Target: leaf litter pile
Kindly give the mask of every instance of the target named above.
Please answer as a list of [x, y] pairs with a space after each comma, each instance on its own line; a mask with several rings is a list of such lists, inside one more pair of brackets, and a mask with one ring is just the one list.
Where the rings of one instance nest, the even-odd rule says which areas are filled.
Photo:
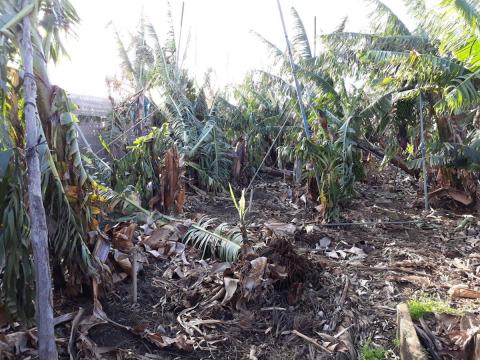
[[[322, 224], [312, 202], [292, 192], [288, 184], [274, 177], [265, 177], [255, 188], [250, 207], [247, 228], [249, 240], [235, 262], [223, 262], [215, 256], [215, 250], [182, 241], [193, 223], [214, 218], [211, 228], [221, 224], [234, 226], [237, 220], [236, 208], [227, 196], [210, 196], [200, 191], [189, 193], [181, 221], [161, 219], [144, 223], [130, 221], [106, 224], [101, 232], [92, 238], [96, 254], [103, 262], [104, 274], [93, 282], [93, 293], [86, 295], [55, 293], [55, 303], [57, 340], [62, 358], [94, 359], [350, 359], [365, 358], [365, 346], [381, 350], [382, 358], [398, 358], [400, 342], [397, 338], [396, 306], [404, 301], [409, 304], [417, 333], [424, 349], [432, 359], [467, 359], [478, 351], [477, 333], [480, 322], [476, 309], [480, 295], [477, 290], [480, 268], [479, 229], [474, 218], [456, 214], [455, 209], [422, 212], [416, 183], [407, 177], [399, 180], [389, 172], [369, 178], [368, 183], [357, 184], [357, 195], [344, 210], [342, 222], [357, 225], [327, 226]], [[10, 326], [2, 329], [0, 344], [3, 358], [27, 358], [36, 352], [36, 329], [24, 330]], [[414, 313], [415, 305], [421, 307], [418, 319]], [[372, 222], [394, 222], [390, 224], [372, 224]]]

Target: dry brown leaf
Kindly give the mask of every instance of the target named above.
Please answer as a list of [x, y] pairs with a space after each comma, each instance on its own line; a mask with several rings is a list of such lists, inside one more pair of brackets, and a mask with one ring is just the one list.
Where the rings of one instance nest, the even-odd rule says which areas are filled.
[[175, 344], [176, 340], [175, 338], [172, 338], [158, 334], [150, 332], [146, 329], [141, 336], [145, 338], [155, 345], [160, 348], [164, 348], [173, 344]]
[[152, 249], [156, 250], [161, 246], [164, 241], [170, 240], [172, 233], [172, 227], [163, 226], [163, 227], [157, 229], [149, 236], [143, 239], [142, 242], [147, 245]]
[[27, 351], [33, 349], [27, 345], [30, 343], [31, 336], [30, 333], [26, 331], [20, 331], [22, 332], [17, 332], [5, 335], [0, 333], [0, 356], [3, 352], [8, 353], [15, 355], [19, 355]]
[[128, 274], [131, 275], [132, 271], [132, 265], [127, 254], [121, 252], [117, 250], [114, 250], [114, 259], [116, 263], [120, 266], [120, 268]]
[[185, 193], [184, 176], [185, 169], [183, 160], [174, 146], [165, 152], [163, 164], [160, 173], [161, 187], [159, 196], [163, 200], [159, 202], [162, 204], [162, 210], [168, 212], [174, 209], [179, 213], [183, 212], [183, 208], [185, 201]]
[[133, 241], [133, 237], [138, 225], [135, 223], [126, 224], [128, 223], [122, 223], [117, 225], [111, 230], [112, 234], [112, 245], [114, 248], [124, 252], [129, 252], [134, 246]]
[[466, 206], [468, 206], [472, 204], [473, 200], [472, 196], [462, 191], [449, 187], [443, 187], [433, 191], [428, 194], [429, 198], [432, 199], [441, 195], [446, 195], [453, 199], [454, 200], [461, 203]]
[[224, 277], [225, 295], [224, 300], [223, 298], [222, 304], [225, 304], [232, 299], [237, 289], [239, 281], [238, 279], [234, 279], [230, 277]]
[[242, 283], [243, 293], [246, 298], [250, 297], [255, 289], [261, 284], [263, 280], [263, 276], [267, 265], [267, 257], [258, 257], [250, 262], [250, 269], [247, 275], [242, 279]]
[[456, 201], [461, 203], [466, 206], [468, 206], [472, 204], [473, 200], [472, 196], [469, 195], [464, 192], [451, 188], [449, 189], [448, 190], [448, 195]]
[[129, 276], [126, 273], [122, 272], [119, 273], [115, 272], [112, 275], [112, 280], [114, 284], [122, 281], [126, 278]]
[[271, 222], [269, 223], [265, 223], [265, 226], [275, 234], [275, 235], [280, 236], [293, 236], [296, 230], [296, 226], [294, 224], [288, 223]]
[[176, 341], [175, 345], [177, 349], [187, 352], [191, 352], [194, 350], [193, 347], [193, 341], [188, 339], [187, 338], [185, 335], [178, 335], [175, 340], [177, 340]]
[[286, 279], [288, 276], [288, 274], [285, 267], [283, 266], [278, 265], [274, 264], [268, 264], [267, 270], [268, 274], [268, 278], [272, 279], [273, 281]]
[[466, 288], [460, 285], [461, 286], [454, 286], [450, 288], [448, 292], [451, 297], [458, 298], [479, 299], [480, 297], [480, 291], [478, 291]]

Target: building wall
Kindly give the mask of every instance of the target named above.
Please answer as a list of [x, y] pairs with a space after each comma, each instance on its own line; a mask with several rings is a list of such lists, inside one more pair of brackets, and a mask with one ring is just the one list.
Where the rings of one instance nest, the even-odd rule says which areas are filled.
[[[100, 118], [98, 117], [86, 116], [78, 115], [79, 121], [79, 126], [85, 138], [91, 147], [93, 151], [102, 157], [105, 157], [105, 153], [99, 139], [101, 132], [105, 127], [105, 119]], [[82, 151], [86, 146], [81, 136], [79, 136], [79, 144]]]

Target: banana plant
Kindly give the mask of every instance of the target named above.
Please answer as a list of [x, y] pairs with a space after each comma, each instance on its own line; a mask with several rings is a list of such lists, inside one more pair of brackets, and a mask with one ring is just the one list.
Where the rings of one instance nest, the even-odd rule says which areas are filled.
[[[78, 16], [69, 1], [44, 0], [24, 3], [14, 0], [0, 2], [0, 88], [1, 120], [7, 135], [2, 137], [2, 143], [21, 149], [25, 148], [24, 118], [26, 102], [21, 93], [23, 83], [18, 68], [12, 66], [18, 58], [20, 39], [17, 35], [20, 24], [27, 16], [32, 15], [31, 41], [34, 48], [33, 57], [33, 71], [37, 85], [37, 94], [36, 105], [39, 117], [37, 122], [38, 144], [36, 148], [39, 154], [42, 177], [42, 190], [48, 223], [49, 243], [51, 247], [55, 275], [80, 289], [79, 285], [87, 281], [89, 276], [95, 272], [95, 262], [83, 240], [86, 232], [96, 228], [99, 209], [95, 204], [97, 186], [85, 170], [79, 148], [76, 129], [75, 107], [63, 90], [51, 84], [48, 77], [47, 62], [58, 60], [64, 50], [60, 40], [62, 33], [67, 32], [78, 22]], [[23, 268], [21, 258], [27, 257], [31, 250], [29, 242], [24, 242], [25, 246], [17, 256], [6, 256], [1, 260], [5, 265], [2, 269], [2, 279], [25, 278], [29, 284], [34, 284], [32, 272], [26, 271], [29, 262], [24, 262]], [[12, 286], [1, 280], [1, 301], [8, 304], [7, 309], [13, 317], [32, 316], [29, 307], [33, 299], [24, 300], [27, 292], [12, 294]], [[18, 222], [25, 219], [29, 204], [24, 197], [15, 196], [15, 191], [4, 192], [0, 209], [7, 211], [11, 206], [15, 206]], [[11, 182], [25, 182], [23, 172], [17, 172], [14, 178], [12, 172], [2, 171], [2, 182], [7, 185]], [[5, 249], [4, 254], [9, 254], [13, 233], [2, 230], [0, 248]], [[0, 156], [3, 160], [8, 159], [8, 169], [13, 162], [21, 169], [25, 169], [25, 164], [9, 152], [8, 147]], [[23, 221], [24, 233], [28, 232], [29, 222]], [[14, 223], [13, 229], [20, 229]]]
[[239, 227], [242, 234], [243, 242], [245, 245], [248, 241], [248, 236], [246, 228], [246, 218], [248, 210], [246, 206], [245, 193], [245, 189], [242, 190], [241, 195], [238, 201], [230, 183], [229, 184], [230, 196], [238, 213], [239, 219]]

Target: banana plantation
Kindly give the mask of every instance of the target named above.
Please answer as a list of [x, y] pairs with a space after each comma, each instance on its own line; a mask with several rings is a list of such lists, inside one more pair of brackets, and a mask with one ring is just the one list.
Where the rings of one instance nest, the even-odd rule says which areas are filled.
[[[334, 31], [313, 31], [307, 27], [314, 14], [297, 11], [295, 1], [269, 0], [270, 13], [264, 18], [284, 42], [279, 42], [252, 28], [249, 37], [265, 51], [264, 68], [251, 68], [240, 81], [226, 85], [214, 81], [215, 69], [195, 77], [185, 60], [190, 49], [183, 20], [189, 5], [176, 2], [161, 4], [163, 14], [142, 12], [129, 34], [113, 21], [108, 27], [120, 66], [117, 75], [104, 84], [109, 100], [73, 96], [61, 82], [54, 84], [50, 71], [68, 59], [72, 41], [82, 37], [78, 0], [0, 0], [0, 359], [335, 359], [344, 360], [417, 359], [480, 359], [480, 221], [480, 3], [476, 0], [383, 0], [342, 1], [369, 9], [362, 32], [349, 25], [352, 18], [338, 18]], [[389, 5], [403, 3], [401, 15]], [[205, 20], [224, 16], [219, 12]]]

